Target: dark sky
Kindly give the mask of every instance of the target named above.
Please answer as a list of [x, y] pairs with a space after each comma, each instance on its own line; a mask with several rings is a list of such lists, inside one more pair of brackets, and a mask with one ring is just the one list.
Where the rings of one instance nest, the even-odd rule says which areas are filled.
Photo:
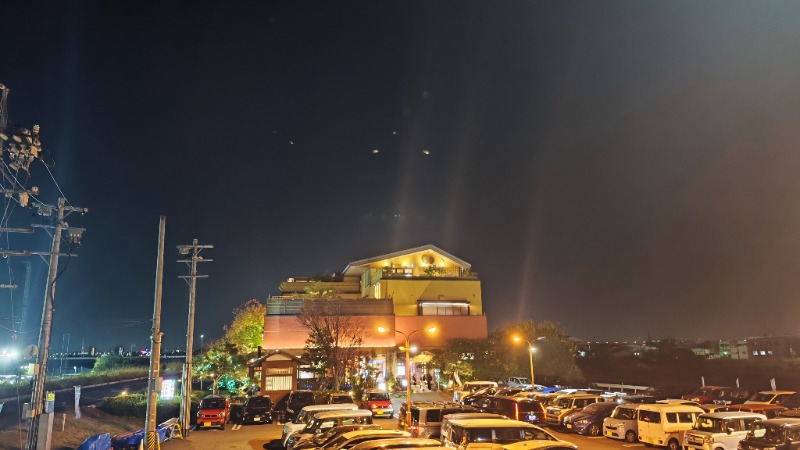
[[[210, 278], [199, 282], [196, 332], [218, 338], [234, 307], [249, 298], [266, 298], [285, 277], [339, 271], [350, 261], [431, 243], [470, 262], [483, 281], [484, 304], [491, 328], [526, 319], [555, 321], [578, 338], [608, 340], [672, 337], [721, 338], [799, 333], [800, 243], [800, 3], [727, 1], [529, 1], [515, 2], [76, 2], [5, 2], [2, 9], [0, 81], [12, 89], [9, 106], [13, 123], [39, 123], [56, 179], [71, 203], [91, 209], [89, 215], [68, 220], [88, 229], [78, 257], [70, 261], [56, 288], [55, 348], [59, 349], [62, 333], [71, 332], [71, 346], [149, 345], [159, 214], [167, 215], [167, 253], [164, 286], [165, 348], [183, 346], [187, 294], [175, 246], [197, 240], [217, 246], [203, 255], [215, 260], [200, 267]], [[42, 261], [34, 260], [32, 320], [22, 325], [0, 322], [0, 345], [9, 342], [14, 327], [20, 343], [34, 342], [46, 276]], [[43, 200], [56, 201], [57, 187], [38, 162], [29, 183], [41, 186]], [[21, 311], [21, 292], [0, 292], [0, 317]], [[29, 242], [11, 235], [8, 247], [48, 247], [42, 234]], [[30, 213], [16, 208], [10, 224], [23, 227], [31, 221]], [[9, 264], [17, 283], [23, 278], [21, 260]]]

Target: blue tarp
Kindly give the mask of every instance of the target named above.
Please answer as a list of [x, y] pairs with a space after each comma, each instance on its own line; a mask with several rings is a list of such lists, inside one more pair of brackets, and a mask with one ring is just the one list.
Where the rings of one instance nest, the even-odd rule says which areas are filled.
[[76, 450], [111, 450], [111, 438], [109, 433], [104, 433], [91, 436], [84, 441]]
[[[115, 436], [111, 441], [111, 446], [116, 450], [135, 448], [138, 449], [140, 443], [143, 439], [144, 433], [144, 429]], [[161, 443], [171, 439], [172, 427], [176, 419], [171, 419], [157, 426], [156, 431], [158, 435]]]

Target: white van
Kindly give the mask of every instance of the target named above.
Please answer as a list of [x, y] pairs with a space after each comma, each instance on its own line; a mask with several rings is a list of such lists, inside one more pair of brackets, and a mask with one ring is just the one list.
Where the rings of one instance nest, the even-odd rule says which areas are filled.
[[474, 393], [479, 390], [490, 387], [496, 388], [499, 385], [495, 382], [491, 381], [469, 381], [464, 383], [460, 389], [454, 390], [453, 403], [459, 403], [464, 396]]
[[289, 436], [292, 434], [303, 429], [307, 423], [311, 421], [316, 413], [323, 411], [342, 410], [357, 410], [359, 405], [353, 404], [323, 404], [321, 405], [310, 405], [303, 407], [301, 411], [297, 413], [294, 419], [290, 422], [285, 423], [282, 428], [282, 432], [281, 441], [285, 449]]
[[684, 432], [691, 429], [697, 417], [705, 411], [696, 406], [688, 405], [682, 405], [677, 403], [643, 404], [639, 406], [637, 423], [638, 435], [639, 439], [646, 447], [657, 446], [667, 447], [671, 450], [680, 450], [684, 439]]
[[503, 445], [521, 441], [539, 440], [552, 441], [559, 441], [556, 437], [536, 426], [521, 421], [502, 419], [462, 419], [450, 421], [447, 429], [443, 431], [441, 438], [443, 446], [459, 450], [500, 450]]
[[766, 416], [761, 414], [735, 411], [736, 412], [726, 412], [706, 413], [699, 415], [691, 431], [686, 431], [683, 445], [689, 449], [710, 450], [735, 450], [740, 442], [746, 436], [751, 424], [758, 420], [765, 420]]
[[629, 403], [620, 405], [615, 408], [610, 417], [605, 418], [603, 424], [603, 436], [613, 439], [623, 439], [629, 443], [636, 443], [638, 440], [638, 430], [637, 415], [640, 404]]

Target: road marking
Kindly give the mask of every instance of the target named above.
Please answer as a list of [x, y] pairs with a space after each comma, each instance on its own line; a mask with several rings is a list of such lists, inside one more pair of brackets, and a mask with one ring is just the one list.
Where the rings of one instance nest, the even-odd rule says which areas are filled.
[[637, 444], [623, 444], [623, 447], [631, 448], [632, 447], [643, 447], [643, 444], [639, 444], [641, 443]]
[[234, 431], [236, 431], [240, 429], [241, 429], [242, 425], [240, 424], [235, 424], [231, 429]]

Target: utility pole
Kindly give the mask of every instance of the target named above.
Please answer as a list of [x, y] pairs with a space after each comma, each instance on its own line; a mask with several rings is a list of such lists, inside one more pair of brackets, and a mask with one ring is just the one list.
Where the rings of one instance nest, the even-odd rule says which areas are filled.
[[160, 329], [163, 271], [165, 228], [166, 216], [160, 216], [157, 264], [156, 271], [153, 322], [151, 341], [151, 348], [150, 365], [148, 381], [148, 398], [144, 439], [146, 443], [146, 450], [154, 450], [157, 445], [156, 415], [157, 397], [160, 390], [160, 355], [162, 338], [163, 334]]
[[193, 341], [195, 306], [196, 294], [196, 282], [197, 278], [208, 278], [208, 275], [197, 275], [197, 262], [211, 262], [211, 259], [203, 259], [199, 254], [204, 249], [212, 249], [213, 245], [202, 245], [198, 244], [198, 240], [194, 239], [192, 245], [177, 245], [180, 255], [191, 255], [190, 259], [182, 259], [177, 261], [190, 264], [190, 275], [178, 277], [187, 281], [190, 287], [186, 342], [186, 354], [185, 363], [183, 368], [181, 404], [179, 421], [184, 434], [187, 435], [191, 424], [192, 363], [193, 355]]
[[[66, 200], [62, 197], [58, 201], [57, 212], [50, 252], [49, 270], [45, 294], [38, 344], [37, 362], [34, 368], [34, 382], [32, 390], [30, 406], [30, 422], [27, 435], [26, 450], [36, 450], [49, 447], [50, 437], [49, 426], [40, 433], [40, 419], [44, 409], [44, 393], [50, 344], [54, 305], [53, 305], [56, 281], [58, 277], [58, 263], [62, 233], [66, 227], [68, 234], [68, 241], [70, 245], [79, 245], [84, 228], [70, 228], [63, 218], [73, 212], [87, 213], [88, 209], [64, 205]], [[52, 212], [52, 206], [39, 204], [35, 204], [42, 216]], [[38, 443], [40, 435], [45, 438], [45, 442]]]

